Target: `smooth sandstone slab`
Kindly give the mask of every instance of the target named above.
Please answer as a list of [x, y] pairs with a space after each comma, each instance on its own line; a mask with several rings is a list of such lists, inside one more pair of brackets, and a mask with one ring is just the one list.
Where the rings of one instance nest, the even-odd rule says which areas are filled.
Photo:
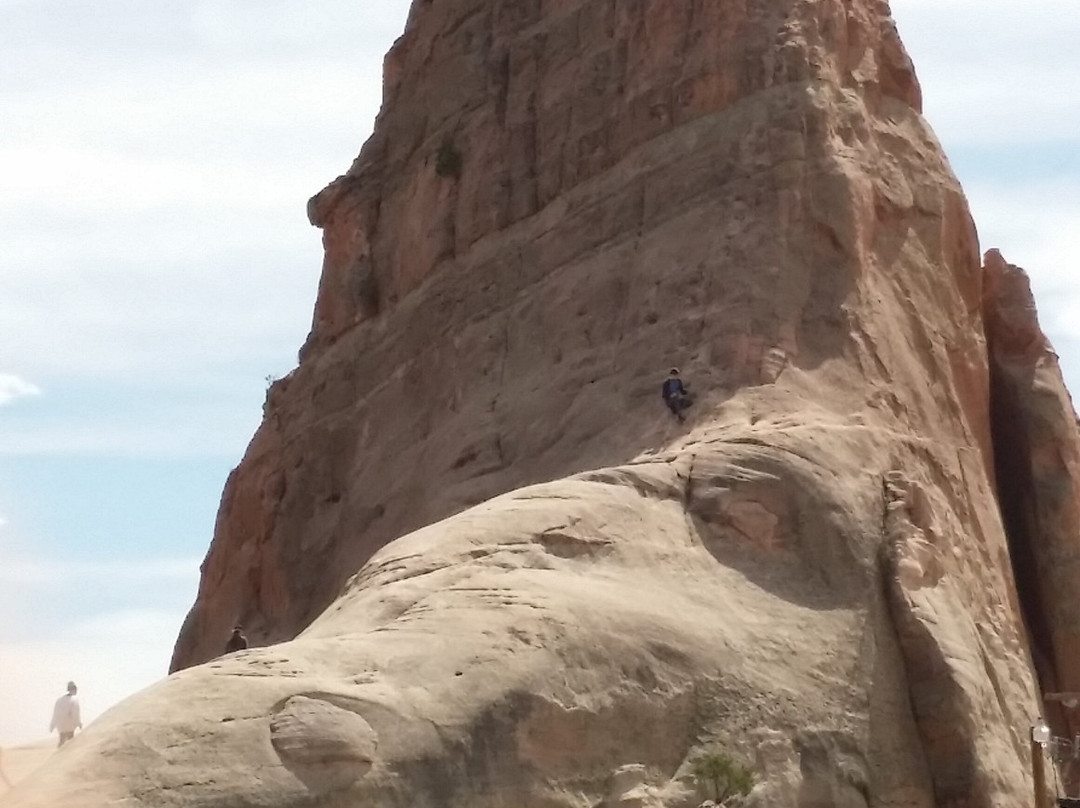
[[[363, 568], [332, 607], [295, 641], [239, 653], [177, 674], [111, 711], [61, 753], [28, 789], [10, 795], [4, 806], [264, 806], [426, 803], [555, 805], [604, 804], [695, 805], [703, 799], [688, 771], [691, 759], [716, 745], [756, 765], [760, 779], [749, 804], [934, 805], [933, 766], [947, 767], [956, 789], [981, 795], [974, 804], [1003, 804], [1025, 793], [1023, 762], [1011, 744], [1010, 698], [1027, 704], [1022, 659], [1003, 654], [986, 658], [963, 616], [956, 627], [901, 604], [963, 583], [942, 565], [935, 582], [880, 584], [893, 573], [877, 561], [882, 535], [879, 463], [890, 444], [871, 428], [823, 422], [700, 433], [679, 451], [508, 494], [392, 543]], [[999, 686], [1004, 702], [966, 715], [928, 767], [920, 740], [922, 713], [906, 692], [906, 678], [919, 672], [903, 659], [911, 631], [942, 652], [927, 677], [938, 677], [936, 711], [945, 716]], [[901, 500], [884, 539], [895, 546], [914, 541], [911, 505]], [[951, 517], [932, 494], [914, 517], [943, 524]], [[931, 555], [944, 549], [924, 532]], [[890, 486], [913, 485], [894, 472]]]

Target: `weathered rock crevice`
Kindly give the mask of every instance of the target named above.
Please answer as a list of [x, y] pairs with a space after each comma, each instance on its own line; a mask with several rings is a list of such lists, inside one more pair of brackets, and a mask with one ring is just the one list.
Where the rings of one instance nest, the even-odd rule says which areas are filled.
[[[990, 364], [992, 422], [997, 494], [1007, 538], [1018, 596], [1027, 631], [1031, 657], [1043, 693], [1080, 690], [1080, 594], [1074, 576], [1080, 562], [1080, 538], [1076, 537], [1080, 516], [1080, 429], [1052, 347], [1041, 330], [1029, 281], [1023, 270], [1008, 263], [996, 250], [985, 255], [983, 305]], [[1078, 729], [1077, 717], [1053, 703], [1044, 712], [1058, 731], [1069, 734]]]
[[1057, 675], [1050, 617], [1046, 609], [1048, 591], [1040, 567], [1038, 504], [1032, 470], [1031, 446], [1018, 396], [1017, 381], [998, 363], [991, 363], [991, 422], [994, 452], [994, 465], [999, 505], [1007, 539], [1013, 574], [1032, 658], [1041, 690], [1045, 693], [1056, 689]]

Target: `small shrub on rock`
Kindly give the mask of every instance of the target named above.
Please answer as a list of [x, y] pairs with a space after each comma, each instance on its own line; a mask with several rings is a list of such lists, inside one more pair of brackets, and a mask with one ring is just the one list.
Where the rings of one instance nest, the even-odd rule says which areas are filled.
[[719, 752], [712, 752], [697, 758], [692, 765], [692, 772], [699, 785], [706, 786], [711, 789], [714, 805], [725, 806], [738, 797], [747, 796], [754, 784], [754, 774], [750, 769], [727, 755]]
[[456, 178], [460, 176], [463, 160], [462, 154], [451, 140], [446, 140], [441, 145], [436, 155], [435, 170], [440, 177], [451, 177]]

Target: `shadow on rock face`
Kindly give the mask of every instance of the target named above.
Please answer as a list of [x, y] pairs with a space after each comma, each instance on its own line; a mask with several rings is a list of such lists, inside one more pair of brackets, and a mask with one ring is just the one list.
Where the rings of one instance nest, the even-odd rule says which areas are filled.
[[798, 605], [823, 610], [848, 607], [860, 599], [871, 579], [865, 550], [855, 546], [859, 532], [838, 495], [840, 488], [832, 472], [815, 462], [775, 446], [730, 444], [694, 457], [687, 493], [686, 509], [706, 550], [723, 566], [733, 568], [770, 593]]
[[802, 808], [864, 808], [871, 803], [869, 784], [870, 778], [863, 753], [853, 741], [838, 733], [803, 733], [796, 741], [800, 762], [802, 781], [798, 791], [798, 805]]

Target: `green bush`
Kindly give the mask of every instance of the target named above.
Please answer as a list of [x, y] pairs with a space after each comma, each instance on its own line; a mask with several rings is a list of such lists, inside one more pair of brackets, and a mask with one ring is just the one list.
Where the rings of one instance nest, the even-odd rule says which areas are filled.
[[703, 755], [692, 763], [692, 773], [699, 784], [711, 787], [715, 803], [721, 806], [734, 797], [747, 795], [753, 786], [754, 774], [750, 769], [723, 753], [714, 752]]
[[435, 166], [436, 173], [442, 177], [459, 177], [462, 169], [463, 158], [461, 153], [452, 141], [448, 139], [442, 143], [436, 155]]

